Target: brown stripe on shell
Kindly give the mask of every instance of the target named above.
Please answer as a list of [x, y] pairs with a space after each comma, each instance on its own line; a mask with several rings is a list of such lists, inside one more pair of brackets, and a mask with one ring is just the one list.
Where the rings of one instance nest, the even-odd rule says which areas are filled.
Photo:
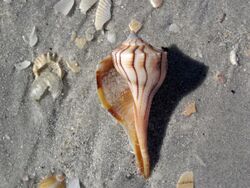
[[147, 55], [144, 50], [145, 49], [145, 45], [144, 47], [143, 45], [142, 52], [144, 55], [144, 61], [143, 68], [145, 71], [146, 76], [146, 80], [143, 86], [142, 93], [143, 95], [145, 88], [145, 87], [147, 83], [148, 79], [148, 75], [146, 67]]
[[127, 46], [122, 44], [121, 46], [117, 48], [114, 52], [113, 59], [115, 67], [120, 74], [121, 72], [118, 62], [117, 58], [117, 54], [122, 50], [123, 50], [127, 48]]
[[118, 113], [113, 109], [113, 107], [109, 108], [108, 110], [112, 115], [113, 116], [119, 121], [120, 121], [121, 123], [122, 119]]
[[[130, 44], [126, 47], [128, 48], [126, 48], [120, 52], [119, 57], [119, 64], [123, 71], [126, 76], [127, 79], [130, 84], [131, 82], [123, 66], [122, 65], [121, 60], [121, 56], [123, 52], [127, 50], [130, 46]], [[117, 61], [117, 63], [118, 63], [118, 62]]]
[[132, 60], [131, 64], [135, 74], [136, 78], [136, 98], [138, 98], [139, 94], [139, 88], [138, 77], [135, 67], [134, 62], [135, 64], [134, 60], [135, 62], [135, 56], [136, 54], [135, 53], [139, 46], [135, 46], [135, 47], [132, 51], [133, 57], [132, 55]]

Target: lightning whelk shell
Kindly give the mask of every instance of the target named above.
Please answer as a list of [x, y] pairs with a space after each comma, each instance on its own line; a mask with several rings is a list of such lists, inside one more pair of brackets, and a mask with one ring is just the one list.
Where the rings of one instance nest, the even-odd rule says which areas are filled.
[[111, 7], [112, 3], [111, 0], [101, 0], [98, 2], [98, 6], [96, 11], [95, 20], [95, 26], [96, 30], [102, 30], [103, 26], [106, 22], [110, 20], [111, 16]]
[[98, 64], [96, 74], [98, 93], [99, 98], [104, 108], [106, 108], [109, 112], [123, 127], [128, 136], [136, 157], [137, 166], [145, 178], [149, 177], [150, 173], [150, 167], [147, 140], [148, 121], [150, 109], [153, 97], [161, 85], [165, 77], [167, 69], [167, 53], [161, 50], [157, 50], [133, 33], [131, 33], [127, 40], [123, 42], [120, 46], [113, 50], [111, 54], [104, 59]]

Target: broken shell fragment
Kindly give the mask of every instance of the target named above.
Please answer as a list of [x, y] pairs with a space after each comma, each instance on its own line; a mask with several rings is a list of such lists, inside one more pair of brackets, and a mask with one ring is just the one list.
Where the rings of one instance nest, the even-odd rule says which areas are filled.
[[96, 11], [95, 20], [95, 26], [96, 30], [102, 30], [104, 24], [110, 20], [111, 18], [111, 7], [112, 3], [111, 0], [101, 0], [98, 2], [98, 6]]
[[81, 69], [80, 68], [79, 64], [75, 61], [66, 61], [66, 64], [69, 69], [73, 72], [76, 73], [80, 72]]
[[135, 32], [136, 33], [141, 29], [142, 25], [140, 22], [134, 19], [133, 18], [129, 24], [129, 27], [131, 32]]
[[79, 49], [83, 49], [87, 42], [87, 40], [83, 37], [77, 37], [75, 40], [75, 44]]
[[31, 64], [31, 62], [26, 60], [25, 61], [15, 64], [15, 68], [18, 70], [22, 70], [28, 68]]
[[29, 39], [29, 45], [30, 47], [34, 47], [37, 43], [38, 42], [38, 38], [36, 32], [36, 27], [34, 26], [30, 34]]
[[152, 101], [155, 94], [163, 82], [164, 81], [167, 69], [167, 52], [153, 48], [151, 45], [145, 42], [135, 34], [131, 33], [127, 40], [123, 42], [120, 46], [113, 50], [112, 53], [105, 58], [98, 64], [96, 74], [98, 93], [99, 98], [103, 106], [123, 127], [128, 136], [136, 157], [136, 162], [139, 170], [144, 177], [148, 178], [150, 174], [150, 166], [147, 141], [148, 120]]
[[191, 171], [187, 171], [183, 173], [180, 177], [177, 183], [176, 188], [194, 188], [194, 183], [193, 172]]
[[86, 14], [89, 9], [98, 1], [96, 0], [81, 0], [79, 7], [82, 13], [85, 14]]
[[50, 176], [40, 181], [39, 185], [38, 183], [38, 188], [66, 188], [65, 176], [61, 175], [52, 175], [54, 176]]
[[61, 13], [65, 16], [69, 14], [69, 13], [73, 7], [74, 3], [74, 0], [60, 0], [59, 2], [55, 4], [54, 9], [57, 11], [55, 12], [59, 12]]
[[108, 31], [107, 34], [107, 40], [111, 43], [115, 43], [116, 41], [116, 33], [112, 31]]
[[195, 101], [193, 101], [189, 103], [185, 106], [183, 113], [182, 111], [182, 115], [186, 116], [187, 117], [191, 116], [192, 114], [197, 112], [196, 108], [196, 104]]
[[163, 1], [164, 0], [150, 0], [151, 5], [155, 8], [158, 8], [162, 5]]
[[63, 88], [63, 84], [61, 78], [60, 78], [55, 74], [54, 73], [45, 71], [46, 72], [42, 72], [40, 76], [36, 78], [32, 84], [31, 89], [30, 95], [32, 99], [37, 100], [37, 101], [41, 99], [42, 96], [45, 92], [48, 89], [54, 99], [58, 98], [61, 93]]
[[237, 49], [239, 47], [234, 47], [232, 51], [231, 49], [230, 56], [230, 61], [232, 65], [238, 65]]
[[33, 72], [36, 78], [38, 77], [43, 70], [48, 69], [52, 72], [59, 76], [61, 78], [63, 77], [64, 73], [64, 72], [61, 66], [61, 58], [56, 55], [58, 54], [47, 52], [49, 53], [43, 54], [41, 55], [36, 58], [34, 62], [33, 68]]

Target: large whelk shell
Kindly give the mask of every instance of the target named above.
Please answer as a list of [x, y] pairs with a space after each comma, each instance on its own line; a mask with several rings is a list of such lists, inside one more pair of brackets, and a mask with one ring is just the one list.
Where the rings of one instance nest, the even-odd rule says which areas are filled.
[[128, 136], [133, 148], [136, 158], [138, 168], [145, 178], [149, 177], [150, 173], [150, 167], [147, 140], [147, 135], [149, 114], [153, 97], [163, 82], [165, 78], [167, 67], [167, 53], [163, 51], [154, 48], [136, 35], [132, 32], [126, 41], [125, 41], [108, 56], [98, 64], [96, 74], [98, 93], [99, 98], [102, 104], [120, 124], [122, 124]]
[[112, 3], [111, 0], [101, 0], [98, 2], [98, 6], [96, 11], [95, 20], [95, 26], [96, 30], [102, 30], [103, 26], [106, 22], [110, 20], [111, 16], [111, 7]]

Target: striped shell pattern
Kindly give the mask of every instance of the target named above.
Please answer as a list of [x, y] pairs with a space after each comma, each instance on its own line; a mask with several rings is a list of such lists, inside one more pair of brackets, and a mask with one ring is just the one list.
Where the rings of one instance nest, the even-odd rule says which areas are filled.
[[149, 44], [145, 42], [135, 34], [131, 33], [127, 39], [120, 46], [113, 50], [111, 54], [104, 59], [98, 64], [96, 74], [98, 93], [99, 98], [102, 104], [109, 112], [123, 127], [129, 138], [129, 140], [135, 154], [137, 166], [141, 174], [146, 178], [148, 178], [150, 174], [150, 166], [147, 142], [148, 120], [152, 101], [155, 94], [165, 79], [167, 68], [167, 52], [155, 49]]

